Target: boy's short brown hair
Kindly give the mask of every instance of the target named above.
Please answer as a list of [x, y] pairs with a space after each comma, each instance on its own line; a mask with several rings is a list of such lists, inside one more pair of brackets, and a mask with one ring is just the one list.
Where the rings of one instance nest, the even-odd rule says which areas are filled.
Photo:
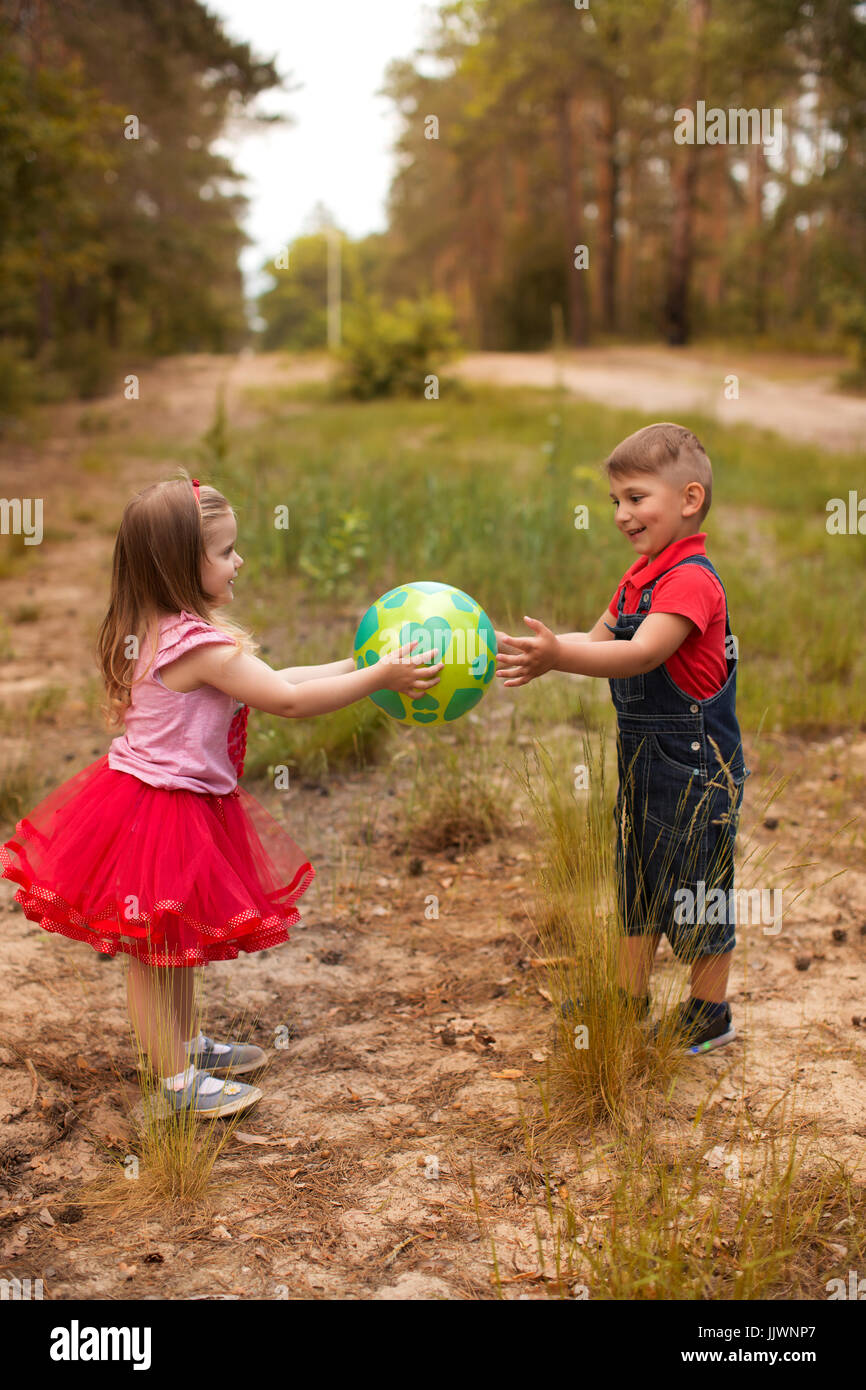
[[626, 438], [611, 453], [604, 465], [608, 477], [621, 477], [633, 473], [660, 475], [674, 487], [681, 487], [691, 481], [698, 481], [705, 490], [704, 502], [698, 518], [701, 523], [710, 509], [712, 497], [712, 467], [705, 450], [693, 432], [675, 423], [665, 422], [646, 426]]

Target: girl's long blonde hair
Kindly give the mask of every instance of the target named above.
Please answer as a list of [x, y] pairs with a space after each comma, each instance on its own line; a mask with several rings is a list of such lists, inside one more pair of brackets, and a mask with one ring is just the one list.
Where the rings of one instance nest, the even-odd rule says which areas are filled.
[[253, 656], [260, 648], [250, 632], [231, 620], [215, 613], [201, 583], [201, 566], [216, 522], [234, 511], [225, 497], [214, 487], [201, 483], [199, 490], [200, 506], [187, 471], [181, 468], [182, 478], [156, 482], [136, 495], [126, 505], [115, 542], [109, 607], [98, 631], [96, 647], [98, 663], [106, 691], [106, 700], [100, 707], [109, 730], [120, 727], [130, 703], [136, 657], [147, 634], [152, 638], [150, 669], [156, 649], [156, 632], [159, 615], [188, 610], [231, 637], [236, 647]]

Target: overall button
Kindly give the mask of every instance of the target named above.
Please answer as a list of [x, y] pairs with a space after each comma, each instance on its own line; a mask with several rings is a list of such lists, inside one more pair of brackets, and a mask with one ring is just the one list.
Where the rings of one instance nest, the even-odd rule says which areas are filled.
[[698, 712], [699, 708], [698, 704], [692, 703], [690, 707], [691, 712]]
[[690, 746], [693, 751], [699, 750], [701, 746], [699, 741], [693, 741]]

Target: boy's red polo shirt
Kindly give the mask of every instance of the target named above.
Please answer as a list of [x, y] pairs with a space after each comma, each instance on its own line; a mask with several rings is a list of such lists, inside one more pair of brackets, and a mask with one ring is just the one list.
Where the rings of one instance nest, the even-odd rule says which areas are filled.
[[[676, 652], [664, 663], [671, 678], [686, 693], [702, 700], [714, 694], [724, 685], [728, 675], [725, 651], [725, 596], [721, 585], [713, 574], [701, 567], [689, 565], [675, 570], [659, 580], [652, 593], [649, 612], [679, 614], [691, 620], [695, 625]], [[609, 605], [609, 610], [615, 619], [621, 589], [626, 586], [624, 613], [634, 613], [638, 609], [641, 593], [646, 584], [687, 556], [706, 555], [706, 533], [700, 532], [669, 544], [651, 563], [641, 555], [626, 572]]]

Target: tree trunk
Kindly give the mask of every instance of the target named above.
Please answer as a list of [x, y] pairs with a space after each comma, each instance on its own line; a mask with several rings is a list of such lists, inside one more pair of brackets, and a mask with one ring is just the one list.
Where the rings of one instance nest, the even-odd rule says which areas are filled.
[[750, 216], [755, 272], [755, 281], [753, 295], [755, 332], [762, 335], [766, 330], [766, 288], [763, 210], [763, 198], [766, 167], [764, 146], [758, 141], [752, 148], [750, 179]]
[[[688, 342], [691, 331], [689, 297], [693, 262], [695, 205], [700, 155], [698, 141], [681, 146], [675, 144], [671, 135], [672, 154], [671, 165], [673, 204], [669, 265], [665, 309], [666, 338], [671, 345], [681, 346]], [[709, 0], [690, 0], [689, 21], [692, 37], [692, 79], [689, 104], [693, 110], [705, 87], [702, 62], [700, 58], [702, 37], [709, 13]]]
[[119, 347], [120, 339], [120, 304], [123, 276], [122, 268], [113, 265], [109, 273], [109, 280], [110, 288], [105, 307], [105, 317], [107, 341], [111, 349], [115, 350]]
[[576, 183], [573, 133], [571, 123], [571, 98], [564, 92], [558, 101], [556, 112], [560, 151], [560, 164], [565, 200], [565, 245], [567, 261], [570, 339], [575, 346], [586, 346], [589, 340], [589, 327], [587, 310], [586, 271], [575, 268], [575, 245], [583, 244], [582, 229], [582, 216]]
[[610, 332], [616, 330], [618, 261], [617, 220], [619, 192], [619, 167], [616, 148], [618, 128], [618, 104], [615, 90], [610, 86], [604, 96], [599, 131], [601, 142], [601, 155], [598, 166], [599, 226], [599, 250], [601, 257], [601, 316], [604, 329]]
[[673, 166], [674, 211], [672, 225], [668, 285], [665, 313], [667, 340], [672, 345], [683, 345], [688, 342], [691, 331], [689, 296], [693, 258], [693, 237], [694, 203], [698, 172], [697, 145], [687, 146]]

